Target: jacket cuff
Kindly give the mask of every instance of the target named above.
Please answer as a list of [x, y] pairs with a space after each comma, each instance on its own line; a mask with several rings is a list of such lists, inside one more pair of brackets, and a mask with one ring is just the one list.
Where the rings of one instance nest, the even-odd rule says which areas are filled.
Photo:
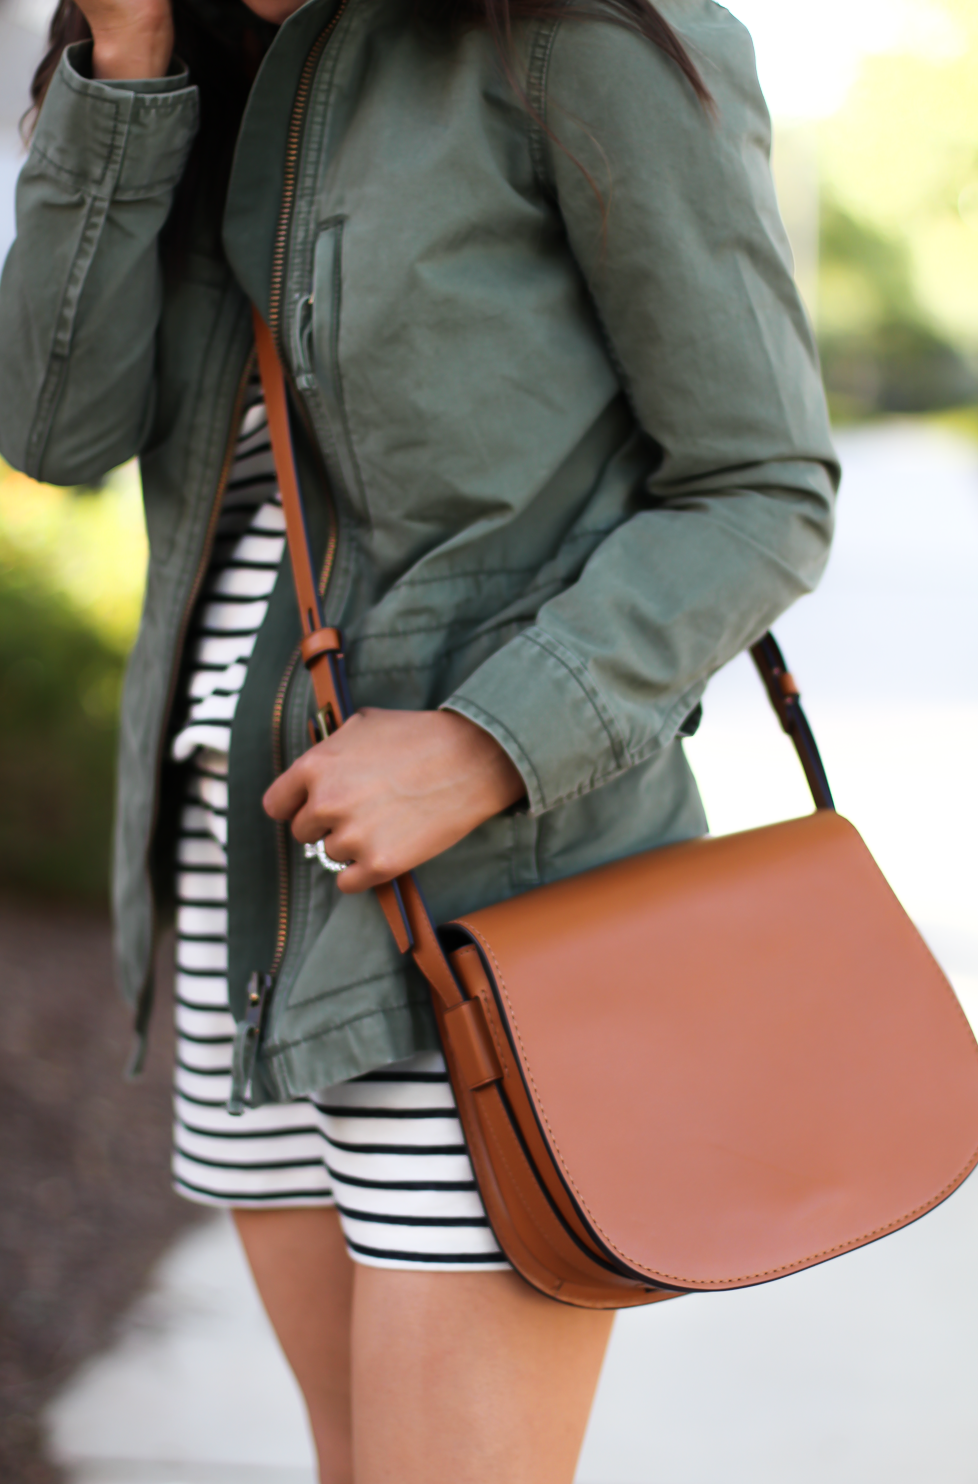
[[502, 647], [465, 680], [440, 708], [458, 712], [490, 733], [510, 757], [525, 781], [530, 814], [539, 814], [602, 785], [631, 765], [623, 735], [580, 660], [540, 627], [533, 626]]
[[100, 81], [85, 75], [90, 69], [90, 41], [66, 48], [53, 78], [34, 133], [31, 153], [35, 164], [55, 175], [68, 187], [97, 197], [139, 199], [172, 189], [179, 180], [198, 128], [198, 93], [185, 70], [155, 79]]

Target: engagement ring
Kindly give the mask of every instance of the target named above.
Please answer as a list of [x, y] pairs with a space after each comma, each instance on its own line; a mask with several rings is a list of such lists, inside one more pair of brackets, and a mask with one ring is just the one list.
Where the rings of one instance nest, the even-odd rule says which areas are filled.
[[353, 862], [337, 862], [326, 852], [324, 840], [320, 839], [313, 844], [304, 844], [304, 857], [309, 860], [317, 859], [323, 868], [332, 873], [341, 873], [347, 869]]

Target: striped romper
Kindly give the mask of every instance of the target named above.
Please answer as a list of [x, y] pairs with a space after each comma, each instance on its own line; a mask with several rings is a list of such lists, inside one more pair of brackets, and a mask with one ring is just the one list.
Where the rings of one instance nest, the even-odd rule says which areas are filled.
[[190, 672], [181, 728], [172, 742], [171, 756], [186, 766], [177, 861], [176, 1009], [177, 1035], [173, 1172], [177, 1192], [196, 1202], [233, 1207], [337, 1206], [351, 1257], [368, 1265], [411, 1269], [494, 1270], [508, 1267], [493, 1236], [474, 1179], [443, 1058], [432, 1051], [285, 1104], [266, 1104], [237, 1117], [227, 1114], [234, 1024], [227, 1003], [227, 776], [230, 727], [251, 655], [285, 549], [284, 523], [258, 376], [249, 385], [233, 464], [219, 519], [214, 553], [190, 632]]

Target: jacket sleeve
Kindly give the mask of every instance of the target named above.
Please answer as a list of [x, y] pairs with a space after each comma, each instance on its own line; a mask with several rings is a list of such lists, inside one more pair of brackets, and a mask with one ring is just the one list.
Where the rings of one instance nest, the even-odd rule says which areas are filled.
[[526, 780], [530, 810], [536, 814], [600, 786], [669, 743], [702, 693], [709, 676], [759, 636], [792, 601], [815, 586], [827, 558], [838, 477], [813, 339], [793, 283], [789, 252], [769, 172], [770, 121], [757, 83], [750, 35], [728, 12], [704, 0], [673, 0], [664, 8], [696, 61], [716, 103], [714, 114], [704, 109], [677, 68], [652, 43], [614, 24], [568, 17], [553, 30], [538, 110], [558, 142], [538, 130], [538, 155], [637, 421], [658, 447], [658, 461], [637, 511], [598, 546], [575, 584], [541, 607], [535, 622], [476, 669], [444, 704], [493, 733]]
[[138, 82], [98, 82], [85, 75], [90, 69], [90, 42], [67, 50], [51, 83], [17, 187], [17, 232], [0, 281], [0, 452], [15, 467], [38, 479], [62, 485], [92, 481], [139, 451], [152, 419], [154, 395], [154, 345], [162, 294], [157, 242], [197, 128], [197, 91], [183, 74]]

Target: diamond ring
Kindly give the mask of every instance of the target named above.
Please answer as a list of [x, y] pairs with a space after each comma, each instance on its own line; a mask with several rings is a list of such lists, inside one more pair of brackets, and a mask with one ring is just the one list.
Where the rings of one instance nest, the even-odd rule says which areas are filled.
[[353, 863], [349, 861], [343, 862], [336, 862], [326, 851], [324, 840], [320, 839], [314, 843], [304, 845], [304, 855], [307, 860], [317, 859], [323, 868], [329, 872], [336, 874], [343, 872]]

